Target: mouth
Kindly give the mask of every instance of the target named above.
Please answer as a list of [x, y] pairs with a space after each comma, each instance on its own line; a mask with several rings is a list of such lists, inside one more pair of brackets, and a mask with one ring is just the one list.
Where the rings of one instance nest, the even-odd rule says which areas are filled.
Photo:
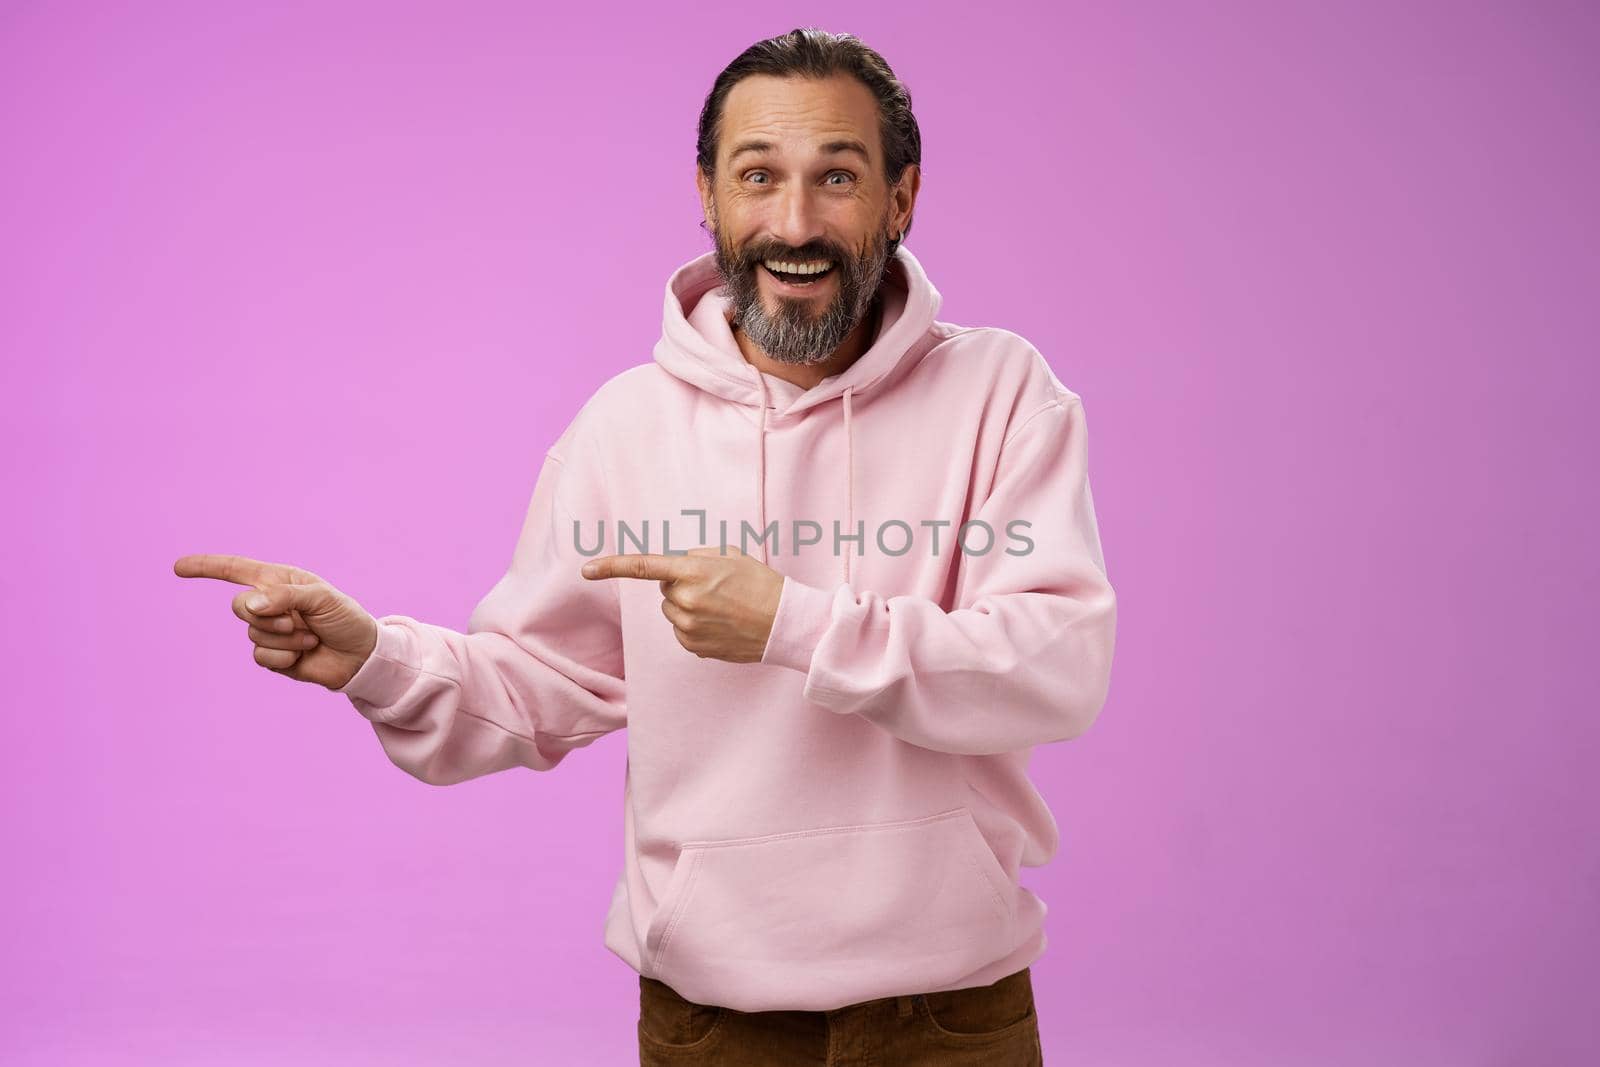
[[837, 266], [832, 263], [804, 264], [770, 261], [763, 261], [758, 265], [760, 271], [772, 279], [780, 291], [801, 294], [815, 291], [824, 287], [835, 272]]

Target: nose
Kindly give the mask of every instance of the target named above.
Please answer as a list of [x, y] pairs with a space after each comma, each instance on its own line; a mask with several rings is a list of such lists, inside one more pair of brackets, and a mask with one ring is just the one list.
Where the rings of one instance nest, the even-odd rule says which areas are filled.
[[771, 221], [773, 237], [793, 249], [801, 248], [812, 242], [821, 240], [825, 234], [822, 217], [810, 189], [803, 183], [789, 183], [777, 198], [776, 213]]

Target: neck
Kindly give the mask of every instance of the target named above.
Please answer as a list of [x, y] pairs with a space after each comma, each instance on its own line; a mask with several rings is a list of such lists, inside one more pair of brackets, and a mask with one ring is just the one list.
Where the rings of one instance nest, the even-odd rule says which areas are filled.
[[873, 300], [869, 311], [833, 353], [821, 362], [806, 364], [785, 363], [773, 359], [762, 350], [734, 323], [729, 321], [736, 342], [747, 361], [761, 371], [808, 390], [825, 378], [844, 371], [867, 351], [876, 335], [880, 324], [882, 299], [881, 294]]

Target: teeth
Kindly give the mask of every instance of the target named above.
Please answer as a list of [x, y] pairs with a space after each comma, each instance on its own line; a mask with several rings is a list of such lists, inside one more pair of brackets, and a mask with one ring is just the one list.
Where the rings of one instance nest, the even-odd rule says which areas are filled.
[[833, 267], [832, 261], [825, 261], [816, 263], [802, 264], [783, 261], [768, 260], [763, 262], [765, 266], [772, 270], [796, 274], [822, 274]]

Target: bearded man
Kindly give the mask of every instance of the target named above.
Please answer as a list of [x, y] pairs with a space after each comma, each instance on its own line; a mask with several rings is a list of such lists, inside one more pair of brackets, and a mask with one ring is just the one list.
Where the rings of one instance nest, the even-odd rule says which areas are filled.
[[921, 181], [921, 140], [909, 93], [882, 57], [853, 36], [802, 28], [751, 46], [717, 76], [700, 115], [695, 179], [713, 249], [671, 273], [655, 357], [606, 380], [548, 447], [507, 572], [477, 605], [465, 633], [398, 614], [377, 619], [312, 571], [233, 556], [184, 556], [175, 571], [250, 585], [233, 599], [261, 666], [347, 696], [395, 764], [424, 781], [445, 785], [517, 767], [549, 772], [571, 752], [626, 726], [625, 853], [605, 919], [604, 944], [640, 975], [640, 1063], [1040, 1064], [1042, 1053], [1029, 967], [1045, 950], [1045, 903], [1018, 882], [1019, 866], [1043, 866], [1058, 850], [1057, 824], [1025, 772], [1032, 747], [1079, 737], [1097, 717], [1108, 692], [1116, 616], [1090, 492], [1084, 407], [1030, 343], [1012, 331], [939, 322], [940, 294], [906, 245]]

